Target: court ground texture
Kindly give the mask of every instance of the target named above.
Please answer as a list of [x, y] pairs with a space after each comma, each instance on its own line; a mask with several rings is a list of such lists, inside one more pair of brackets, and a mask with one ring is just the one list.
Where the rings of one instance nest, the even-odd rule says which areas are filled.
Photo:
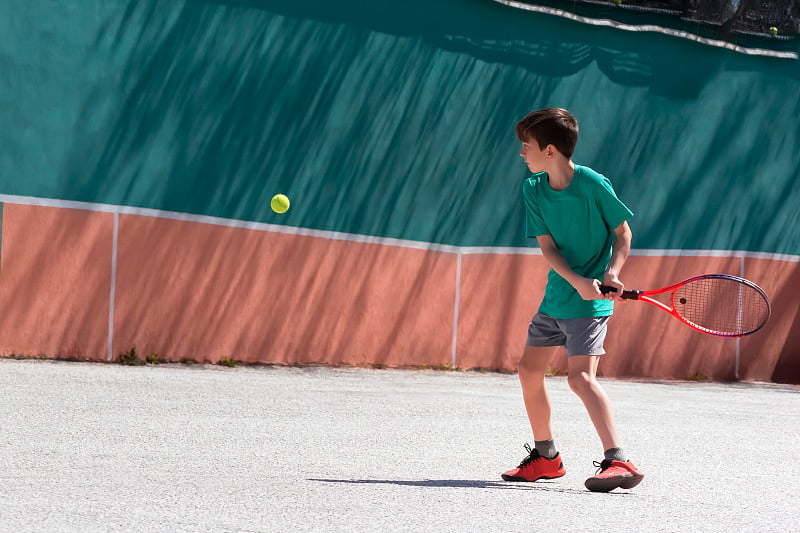
[[800, 530], [800, 462], [798, 458], [800, 388], [768, 384], [602, 381], [615, 406], [625, 449], [647, 477], [633, 490], [599, 494], [586, 491], [582, 482], [596, 471], [592, 461], [601, 459], [601, 446], [577, 397], [570, 392], [564, 377], [549, 378], [555, 434], [568, 474], [559, 480], [527, 484], [502, 482], [499, 475], [524, 458], [523, 443], [532, 442], [516, 375], [465, 372], [271, 367], [235, 367], [166, 365], [133, 367], [117, 365], [3, 359], [0, 364], [3, 399], [0, 410], [0, 529], [4, 531], [455, 531], [598, 531], [787, 532]]

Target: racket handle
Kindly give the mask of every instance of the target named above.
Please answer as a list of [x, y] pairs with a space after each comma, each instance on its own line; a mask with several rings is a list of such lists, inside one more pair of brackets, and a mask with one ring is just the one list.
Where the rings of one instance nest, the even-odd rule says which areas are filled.
[[[643, 291], [637, 290], [623, 290], [623, 291], [620, 297], [624, 299], [638, 300]], [[599, 290], [600, 288], [601, 293], [605, 295], [611, 292], [617, 292], [617, 288], [609, 286], [600, 285]]]

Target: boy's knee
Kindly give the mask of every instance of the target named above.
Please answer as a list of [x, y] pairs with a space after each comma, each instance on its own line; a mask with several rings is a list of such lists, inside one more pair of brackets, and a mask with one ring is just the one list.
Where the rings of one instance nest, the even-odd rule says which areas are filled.
[[542, 368], [540, 363], [533, 358], [529, 357], [523, 356], [518, 363], [518, 372], [521, 379], [540, 378], [544, 378], [546, 372], [546, 368]]
[[571, 390], [576, 393], [579, 394], [590, 389], [592, 384], [593, 378], [586, 372], [576, 372], [568, 374], [568, 384]]

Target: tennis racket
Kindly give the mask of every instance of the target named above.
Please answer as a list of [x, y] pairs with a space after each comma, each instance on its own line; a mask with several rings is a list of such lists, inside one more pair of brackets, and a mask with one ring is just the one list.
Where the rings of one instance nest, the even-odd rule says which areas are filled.
[[[739, 337], [754, 333], [763, 327], [771, 316], [771, 305], [766, 293], [753, 282], [736, 276], [720, 274], [709, 274], [690, 278], [676, 284], [656, 290], [623, 290], [621, 298], [626, 299], [644, 301], [667, 312], [695, 330], [712, 335], [724, 337]], [[669, 294], [669, 306], [651, 296]], [[604, 295], [618, 290], [613, 287], [601, 285], [600, 290]]]

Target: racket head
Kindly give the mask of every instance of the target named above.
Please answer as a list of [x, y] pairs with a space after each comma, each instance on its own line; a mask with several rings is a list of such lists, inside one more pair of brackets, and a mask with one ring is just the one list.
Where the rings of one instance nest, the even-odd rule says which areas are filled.
[[701, 332], [721, 337], [738, 337], [752, 334], [761, 329], [771, 317], [771, 304], [765, 292], [753, 282], [736, 276], [720, 274], [709, 274], [691, 278], [677, 285], [672, 292], [672, 304], [673, 314], [689, 326]]

